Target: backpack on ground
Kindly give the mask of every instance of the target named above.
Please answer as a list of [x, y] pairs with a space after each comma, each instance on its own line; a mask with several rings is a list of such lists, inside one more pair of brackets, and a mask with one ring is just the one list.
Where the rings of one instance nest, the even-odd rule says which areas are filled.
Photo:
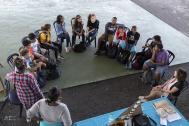
[[123, 64], [126, 64], [127, 63], [130, 56], [130, 51], [121, 49], [122, 50], [118, 51], [117, 57], [117, 61]]
[[47, 64], [46, 70], [46, 74], [47, 80], [52, 80], [56, 79], [60, 77], [60, 72], [57, 67], [56, 63], [52, 60], [50, 60]]
[[107, 49], [107, 56], [110, 58], [115, 58], [117, 53], [118, 48], [117, 44], [113, 44], [112, 46], [108, 46]]
[[74, 52], [80, 53], [85, 51], [86, 50], [86, 46], [85, 42], [80, 42], [79, 44], [75, 44], [74, 49], [73, 47]]

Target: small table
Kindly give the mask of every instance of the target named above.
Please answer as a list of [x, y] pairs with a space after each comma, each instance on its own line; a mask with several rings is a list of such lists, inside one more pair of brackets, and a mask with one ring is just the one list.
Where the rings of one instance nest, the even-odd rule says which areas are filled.
[[117, 111], [116, 111], [105, 114], [95, 117], [91, 118], [81, 121], [75, 123], [74, 126], [107, 126], [110, 115], [112, 118], [113, 119], [115, 119], [122, 113], [127, 109], [122, 109]]
[[[144, 114], [152, 118], [157, 124], [157, 126], [161, 126], [160, 123], [160, 119], [159, 114], [158, 116], [154, 107], [153, 108], [153, 103], [159, 101], [163, 100], [167, 100], [170, 104], [171, 105], [175, 108], [176, 112], [183, 118], [181, 119], [176, 121], [170, 122], [169, 121], [167, 126], [189, 126], [189, 123], [184, 117], [172, 104], [167, 98], [160, 98], [158, 99], [146, 102], [142, 104], [142, 110]], [[105, 114], [95, 117], [91, 118], [81, 121], [75, 123], [74, 126], [107, 126], [108, 122], [110, 116], [114, 119], [118, 117], [121, 113], [125, 111], [127, 109], [123, 109], [109, 113]]]
[[173, 105], [173, 107], [176, 111], [181, 117], [181, 118], [182, 119], [171, 122], [169, 122], [168, 121], [167, 126], [189, 126], [189, 123], [185, 118], [172, 103], [166, 98], [160, 98], [158, 99], [157, 99], [143, 103], [141, 107], [144, 114], [152, 118], [157, 124], [157, 126], [161, 126], [160, 123], [160, 117], [157, 113], [153, 105], [153, 103], [163, 100], [166, 100], [172, 107]]

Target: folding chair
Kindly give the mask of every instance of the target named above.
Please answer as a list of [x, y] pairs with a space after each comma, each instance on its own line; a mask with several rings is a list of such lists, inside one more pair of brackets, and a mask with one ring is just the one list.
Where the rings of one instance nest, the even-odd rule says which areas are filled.
[[18, 97], [14, 86], [14, 89], [11, 89], [11, 87], [9, 81], [5, 80], [4, 83], [4, 85], [3, 85], [6, 92], [5, 100], [4, 101], [0, 109], [0, 112], [2, 112], [6, 104], [8, 103], [19, 106], [20, 108], [19, 118], [20, 117], [22, 117], [22, 114], [23, 106]]
[[20, 55], [18, 53], [14, 53], [12, 54], [7, 58], [7, 62], [12, 70], [14, 70], [15, 65], [14, 64], [14, 59]]
[[[167, 49], [169, 59], [168, 66], [169, 69], [171, 63], [172, 63], [175, 58], [175, 55], [172, 51], [168, 50]], [[161, 77], [163, 81], [166, 81], [169, 77], [170, 79], [170, 75], [171, 73], [167, 70], [165, 70]]]

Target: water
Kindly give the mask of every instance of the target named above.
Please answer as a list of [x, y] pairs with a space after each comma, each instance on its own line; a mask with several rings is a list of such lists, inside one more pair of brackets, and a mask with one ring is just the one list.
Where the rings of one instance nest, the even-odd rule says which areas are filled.
[[[0, 56], [0, 62], [2, 62], [6, 67], [0, 71], [1, 74], [5, 74], [8, 70], [6, 63], [6, 59], [9, 54], [16, 52], [21, 45], [21, 44], [20, 40], [29, 33], [40, 28], [40, 26], [45, 25], [43, 24], [48, 23], [52, 24], [58, 14], [60, 14], [64, 15], [66, 24], [67, 24], [67, 29], [71, 34], [71, 29], [70, 22], [71, 18], [75, 16], [76, 14], [80, 14], [83, 18], [85, 25], [86, 23], [87, 17], [89, 13], [93, 12], [97, 14], [97, 16], [101, 22], [100, 27], [101, 25], [100, 30], [104, 29], [103, 25], [105, 24], [105, 21], [108, 17], [107, 21], [111, 20], [112, 15], [106, 15], [106, 13], [101, 13], [107, 11], [107, 13], [110, 9], [114, 9], [111, 6], [114, 1], [106, 0], [74, 0], [76, 1], [70, 0], [15, 0], [0, 0]], [[55, 35], [54, 33], [54, 29], [52, 29], [53, 36]], [[106, 5], [106, 9], [104, 6], [102, 5]], [[108, 9], [107, 7], [108, 5], [109, 7]], [[91, 7], [93, 7], [92, 11]]]
[[[129, 0], [83, 0], [48, 0], [0, 0], [0, 62], [4, 63], [6, 68], [0, 69], [0, 74], [4, 76], [7, 71], [9, 71], [9, 67], [7, 67], [6, 59], [8, 55], [12, 53], [17, 52], [21, 44], [20, 40], [29, 33], [40, 28], [44, 24], [48, 23], [52, 24], [58, 14], [62, 14], [65, 18], [66, 25], [68, 33], [71, 33], [71, 29], [70, 22], [71, 18], [78, 14], [82, 16], [86, 28], [86, 23], [87, 17], [89, 13], [96, 13], [97, 17], [100, 21], [100, 25], [99, 34], [104, 33], [104, 27], [107, 22], [110, 21], [113, 16], [117, 17], [119, 23], [123, 23], [130, 28], [133, 24], [138, 26], [138, 30], [141, 34], [141, 37], [139, 41], [137, 50], [141, 49], [141, 47], [146, 39], [156, 34], [160, 34], [164, 43], [164, 47], [174, 51], [176, 55], [178, 55], [181, 57], [175, 57], [177, 58], [173, 63], [182, 63], [188, 61], [187, 53], [187, 44], [189, 47], [188, 38], [168, 25], [157, 18], [140, 7], [133, 3]], [[53, 28], [52, 31], [53, 38], [55, 41], [55, 33]], [[178, 47], [182, 46], [183, 51], [176, 47]], [[174, 41], [174, 46], [167, 46], [173, 43]], [[180, 44], [181, 41], [184, 44]], [[181, 55], [185, 53], [187, 55]]]

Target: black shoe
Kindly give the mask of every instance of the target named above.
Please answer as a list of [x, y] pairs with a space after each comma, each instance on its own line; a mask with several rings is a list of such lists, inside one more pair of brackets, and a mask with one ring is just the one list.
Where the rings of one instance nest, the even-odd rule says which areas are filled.
[[95, 53], [95, 55], [101, 55], [101, 53], [98, 49]]

